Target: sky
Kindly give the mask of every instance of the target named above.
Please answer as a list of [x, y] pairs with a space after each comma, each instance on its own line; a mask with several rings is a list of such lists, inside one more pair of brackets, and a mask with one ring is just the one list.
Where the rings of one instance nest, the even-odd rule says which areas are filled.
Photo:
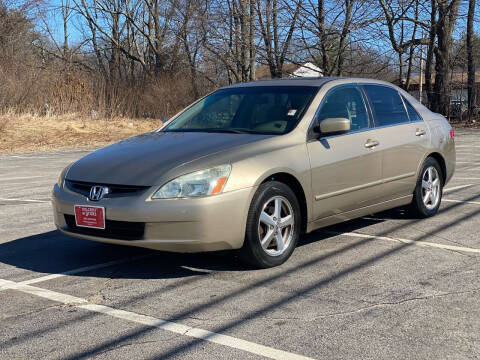
[[[37, 26], [42, 30], [47, 24], [55, 40], [59, 45], [63, 45], [63, 26], [60, 9], [62, 0], [44, 0], [46, 1], [45, 5], [47, 10], [47, 15], [43, 22], [38, 17], [36, 20]], [[68, 26], [69, 30], [68, 38], [70, 47], [80, 44], [84, 40], [85, 36], [83, 33], [87, 30], [82, 27], [82, 20], [80, 16], [72, 12], [70, 16]], [[457, 21], [456, 31], [455, 29], [454, 37], [458, 38], [465, 32], [466, 26], [466, 13], [468, 9], [468, 1], [462, 0], [459, 17]], [[474, 27], [476, 32], [480, 34], [480, 1], [477, 1], [477, 13], [476, 20]], [[383, 46], [390, 48], [388, 43]], [[68, 2], [72, 0], [64, 0]], [[380, 47], [383, 47], [380, 42]]]

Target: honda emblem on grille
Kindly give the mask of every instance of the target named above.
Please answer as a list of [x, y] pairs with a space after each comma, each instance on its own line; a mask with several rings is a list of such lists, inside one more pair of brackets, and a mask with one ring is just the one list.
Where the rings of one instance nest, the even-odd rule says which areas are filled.
[[105, 195], [109, 193], [109, 189], [108, 187], [100, 186], [92, 186], [90, 190], [89, 197], [90, 200], [94, 201], [98, 201], [104, 197]]

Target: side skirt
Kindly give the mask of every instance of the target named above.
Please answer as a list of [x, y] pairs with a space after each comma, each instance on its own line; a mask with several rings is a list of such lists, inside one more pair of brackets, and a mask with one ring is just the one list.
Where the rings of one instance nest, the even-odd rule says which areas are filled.
[[306, 233], [310, 232], [322, 227], [324, 227], [332, 225], [357, 218], [397, 207], [405, 205], [410, 204], [413, 198], [413, 194], [406, 196], [369, 206], [346, 212], [315, 220], [308, 223]]

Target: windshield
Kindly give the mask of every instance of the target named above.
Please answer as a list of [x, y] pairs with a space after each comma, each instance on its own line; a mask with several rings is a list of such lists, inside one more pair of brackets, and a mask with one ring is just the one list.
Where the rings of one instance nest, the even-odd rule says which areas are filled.
[[269, 86], [265, 87], [245, 87], [222, 89], [204, 98], [183, 112], [168, 125], [163, 131], [170, 132], [220, 132], [243, 133], [272, 134], [284, 134], [292, 130], [298, 123], [311, 102], [317, 91], [318, 87], [302, 86]]

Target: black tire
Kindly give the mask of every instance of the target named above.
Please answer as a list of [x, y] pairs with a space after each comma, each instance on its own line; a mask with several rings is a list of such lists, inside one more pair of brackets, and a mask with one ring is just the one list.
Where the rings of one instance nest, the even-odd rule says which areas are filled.
[[[430, 217], [436, 214], [440, 206], [443, 193], [443, 173], [441, 168], [437, 161], [433, 157], [428, 157], [425, 161], [420, 172], [418, 177], [416, 186], [413, 194], [413, 198], [412, 202], [409, 207], [410, 212], [414, 217], [421, 218], [425, 218]], [[431, 167], [435, 168], [438, 175], [439, 182], [438, 199], [434, 207], [432, 203], [429, 208], [424, 202], [423, 197], [422, 182], [424, 178], [426, 171]]]
[[[298, 200], [293, 191], [287, 185], [275, 181], [271, 181], [260, 185], [252, 200], [248, 213], [245, 238], [243, 247], [240, 251], [240, 258], [244, 261], [258, 268], [267, 268], [277, 266], [283, 263], [290, 257], [294, 250], [298, 241], [301, 231], [301, 212]], [[270, 228], [260, 220], [260, 216], [264, 209], [264, 205], [273, 203], [268, 200], [273, 199], [275, 209], [277, 204], [275, 199], [280, 199], [282, 214], [286, 216], [290, 210], [293, 214], [293, 225], [286, 226], [283, 230], [278, 226]], [[264, 249], [261, 244], [261, 232], [264, 232], [265, 238], [268, 231], [275, 233], [278, 228], [280, 232], [288, 233], [288, 241], [285, 241], [285, 245], [281, 251], [279, 251], [276, 237], [271, 240], [271, 248]], [[268, 212], [271, 206], [265, 206], [265, 212]], [[280, 252], [276, 255], [271, 255], [272, 252]], [[272, 213], [272, 219], [276, 219], [273, 215]], [[263, 227], [267, 227], [266, 231]], [[289, 203], [290, 207], [286, 204]]]

